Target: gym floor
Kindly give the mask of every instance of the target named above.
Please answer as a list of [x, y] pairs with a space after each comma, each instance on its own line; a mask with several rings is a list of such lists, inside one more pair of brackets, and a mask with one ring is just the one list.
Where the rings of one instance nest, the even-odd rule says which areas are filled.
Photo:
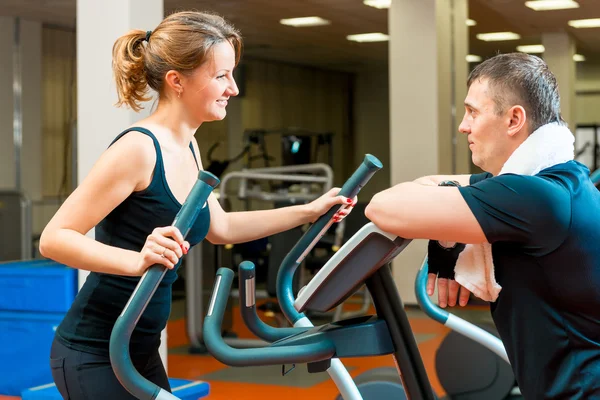
[[[289, 400], [321, 399], [334, 400], [339, 392], [326, 373], [308, 374], [304, 365], [299, 365], [286, 376], [282, 376], [281, 366], [243, 368], [233, 368], [225, 366], [210, 356], [189, 354], [189, 344], [185, 330], [184, 309], [184, 301], [175, 301], [173, 305], [173, 309], [168, 328], [168, 365], [170, 377], [208, 381], [210, 385], [210, 393], [207, 398], [213, 400], [229, 400], [280, 399], [285, 398]], [[410, 307], [407, 311], [412, 329], [415, 335], [428, 375], [439, 398], [445, 395], [438, 381], [434, 367], [435, 351], [449, 330], [426, 317], [419, 309]], [[351, 375], [356, 376], [370, 369], [383, 366], [395, 367], [391, 356], [352, 358], [343, 360]], [[491, 321], [488, 308], [483, 306], [470, 306], [466, 308], [451, 310], [458, 315], [471, 321]], [[233, 329], [242, 339], [254, 337], [245, 327], [237, 309], [233, 308]], [[0, 396], [0, 400], [18, 400], [19, 397]], [[274, 323], [273, 320], [261, 315], [264, 321]], [[345, 310], [353, 309], [351, 304]]]

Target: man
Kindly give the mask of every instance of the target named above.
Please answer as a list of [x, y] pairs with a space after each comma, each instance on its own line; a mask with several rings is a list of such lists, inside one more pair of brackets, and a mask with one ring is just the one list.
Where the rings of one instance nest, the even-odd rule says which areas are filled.
[[[520, 388], [526, 399], [583, 399], [600, 398], [600, 194], [589, 179], [589, 169], [570, 158], [565, 161], [547, 162], [572, 144], [572, 136], [561, 119], [558, 84], [546, 64], [538, 57], [518, 53], [495, 56], [478, 65], [469, 76], [464, 118], [458, 130], [468, 136], [473, 163], [487, 172], [482, 174], [451, 176], [431, 176], [397, 185], [374, 196], [366, 211], [366, 216], [381, 228], [407, 238], [418, 238], [477, 245], [490, 242], [496, 281], [502, 288], [496, 301], [491, 303], [492, 316], [508, 354]], [[458, 283], [439, 279], [440, 306], [456, 304]], [[439, 187], [439, 182], [453, 180], [461, 187]], [[465, 305], [470, 293], [462, 288], [459, 304]], [[432, 294], [436, 276], [430, 273], [428, 291]], [[538, 163], [540, 167], [528, 169], [527, 163]]]

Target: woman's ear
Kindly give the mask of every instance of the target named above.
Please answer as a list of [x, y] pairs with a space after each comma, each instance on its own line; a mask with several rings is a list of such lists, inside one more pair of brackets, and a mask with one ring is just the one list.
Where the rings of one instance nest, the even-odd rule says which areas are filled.
[[523, 106], [517, 105], [510, 108], [508, 115], [509, 119], [508, 132], [509, 136], [514, 136], [524, 128], [526, 123], [527, 118], [526, 111]]
[[179, 94], [183, 92], [183, 89], [182, 80], [179, 72], [172, 70], [170, 70], [166, 73], [165, 78], [165, 82], [167, 85], [174, 93]]

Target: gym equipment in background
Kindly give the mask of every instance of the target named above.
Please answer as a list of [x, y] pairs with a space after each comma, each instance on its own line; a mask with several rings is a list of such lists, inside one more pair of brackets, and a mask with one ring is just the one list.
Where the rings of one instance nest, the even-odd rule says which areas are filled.
[[[214, 143], [209, 149], [207, 155], [207, 165], [206, 170], [220, 178], [230, 166], [238, 161], [243, 160], [242, 169], [252, 169], [255, 161], [262, 161], [260, 167], [272, 168], [276, 158], [269, 154], [267, 150], [267, 137], [279, 136], [281, 144], [281, 166], [314, 164], [322, 162], [333, 166], [333, 132], [319, 132], [298, 128], [290, 127], [277, 129], [249, 129], [244, 132], [242, 141], [243, 145], [239, 153], [229, 159], [219, 160], [214, 158], [214, 152], [220, 146], [221, 142]], [[325, 146], [327, 154], [323, 155]]]

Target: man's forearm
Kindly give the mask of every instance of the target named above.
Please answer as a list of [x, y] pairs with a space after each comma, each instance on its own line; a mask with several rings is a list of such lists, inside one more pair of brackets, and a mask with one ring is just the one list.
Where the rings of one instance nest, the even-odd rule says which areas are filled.
[[470, 180], [471, 174], [462, 174], [460, 175], [433, 175], [421, 177], [413, 181], [415, 183], [431, 186], [436, 186], [440, 183], [447, 180], [451, 180], [456, 181], [462, 186], [470, 186]]

